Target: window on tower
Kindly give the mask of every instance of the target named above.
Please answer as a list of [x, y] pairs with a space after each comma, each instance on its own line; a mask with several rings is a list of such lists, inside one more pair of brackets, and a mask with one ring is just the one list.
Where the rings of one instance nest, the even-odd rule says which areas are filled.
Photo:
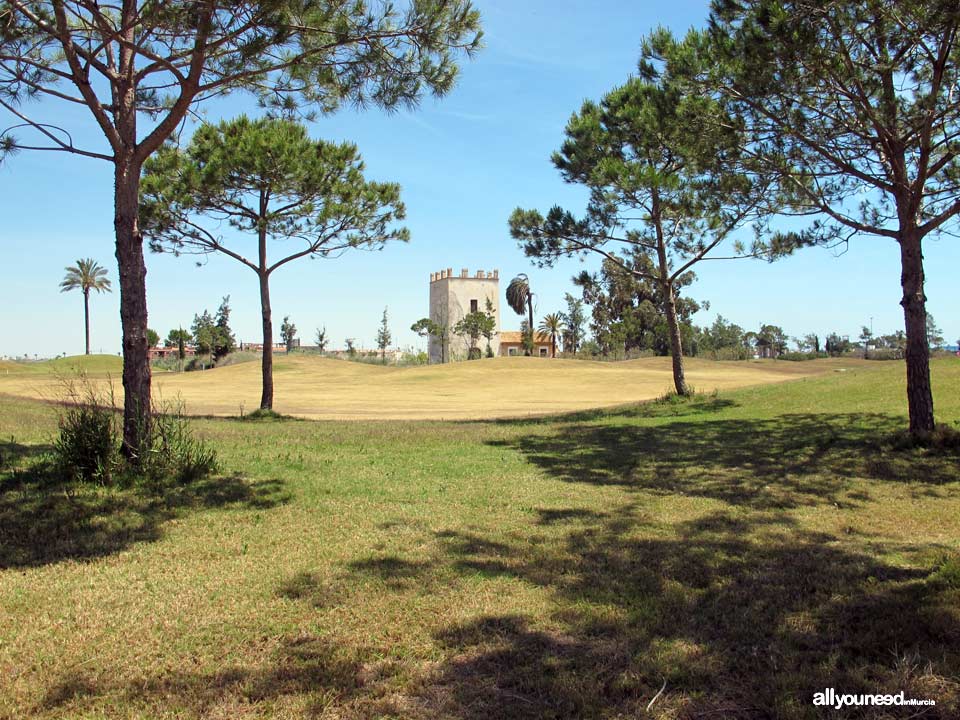
[[478, 300], [476, 299], [471, 299], [470, 302], [470, 312], [473, 313], [478, 312]]

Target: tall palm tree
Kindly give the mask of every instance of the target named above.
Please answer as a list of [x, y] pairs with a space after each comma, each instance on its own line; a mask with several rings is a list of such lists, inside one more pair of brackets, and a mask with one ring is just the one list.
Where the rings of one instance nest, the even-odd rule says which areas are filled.
[[60, 285], [61, 293], [79, 288], [82, 290], [84, 298], [85, 354], [90, 355], [89, 297], [91, 289], [100, 292], [111, 292], [111, 282], [106, 276], [108, 271], [92, 259], [78, 259], [76, 266], [65, 267], [66, 273]]
[[506, 290], [507, 304], [521, 317], [526, 309], [528, 316], [528, 327], [531, 341], [524, 351], [524, 355], [532, 355], [533, 324], [533, 294], [530, 290], [528, 275], [521, 273], [512, 279]]
[[538, 330], [549, 333], [551, 340], [551, 357], [556, 358], [557, 337], [561, 335], [565, 328], [564, 316], [560, 313], [553, 313], [545, 316], [539, 325]]

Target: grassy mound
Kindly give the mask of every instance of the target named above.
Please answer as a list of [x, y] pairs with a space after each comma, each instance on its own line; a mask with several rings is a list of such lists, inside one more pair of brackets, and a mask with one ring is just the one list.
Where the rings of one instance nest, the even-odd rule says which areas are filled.
[[[352, 362], [299, 354], [290, 357], [278, 356], [275, 361], [275, 410], [286, 415], [315, 419], [419, 419], [473, 420], [554, 414], [653, 399], [672, 390], [670, 358], [649, 358], [617, 363], [609, 363], [517, 357], [404, 368]], [[239, 416], [259, 406], [261, 375], [259, 363], [247, 362], [199, 372], [156, 374], [154, 385], [158, 398], [182, 398], [190, 414]], [[749, 362], [718, 362], [695, 359], [687, 360], [688, 382], [699, 391], [708, 392], [830, 374], [836, 371], [871, 373], [881, 370], [879, 364], [855, 360], [823, 360], [799, 363], [769, 361]], [[54, 374], [0, 375], [0, 393], [31, 397], [50, 397], [56, 391]], [[104, 358], [104, 364], [110, 366], [117, 358]], [[119, 366], [112, 377], [119, 377]]]

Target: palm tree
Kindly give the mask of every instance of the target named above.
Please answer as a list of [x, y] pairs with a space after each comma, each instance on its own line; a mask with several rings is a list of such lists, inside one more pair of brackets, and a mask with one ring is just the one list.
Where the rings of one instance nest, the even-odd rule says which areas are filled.
[[538, 328], [539, 330], [550, 334], [551, 342], [551, 357], [556, 358], [557, 337], [561, 335], [565, 327], [564, 319], [562, 313], [553, 313], [545, 316]]
[[90, 355], [89, 297], [91, 289], [100, 292], [111, 292], [111, 282], [106, 276], [108, 271], [92, 259], [80, 259], [75, 266], [65, 267], [66, 273], [60, 285], [61, 293], [79, 288], [82, 290], [84, 298], [85, 354]]
[[528, 277], [521, 273], [512, 279], [506, 290], [506, 299], [509, 306], [519, 315], [523, 315], [526, 309], [528, 316], [528, 326], [531, 342], [525, 345], [524, 355], [532, 355], [533, 324], [533, 307], [532, 302], [533, 294], [530, 290]]

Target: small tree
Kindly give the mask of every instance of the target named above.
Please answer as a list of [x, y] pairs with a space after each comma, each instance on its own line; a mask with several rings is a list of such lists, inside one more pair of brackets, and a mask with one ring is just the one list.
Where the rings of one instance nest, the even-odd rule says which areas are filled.
[[147, 332], [147, 339], [149, 348], [154, 348], [158, 346], [160, 341], [160, 335], [154, 330], [148, 327]]
[[561, 314], [564, 326], [563, 339], [563, 352], [576, 353], [579, 349], [580, 345], [584, 338], [584, 330], [586, 322], [586, 316], [583, 310], [583, 301], [566, 292], [564, 299], [567, 305], [567, 311]]
[[[379, 249], [390, 240], [408, 241], [408, 230], [391, 226], [406, 215], [397, 184], [366, 181], [363, 176], [363, 164], [355, 145], [310, 140], [305, 126], [291, 121], [267, 118], [253, 121], [243, 117], [198, 129], [185, 152], [168, 145], [145, 164], [141, 210], [145, 234], [150, 237], [152, 250], [179, 253], [221, 253], [249, 267], [258, 276], [263, 340], [261, 409], [273, 409], [272, 337], [273, 333], [269, 279], [277, 269], [301, 257], [334, 258], [351, 249]], [[223, 220], [238, 230], [256, 238], [256, 252], [249, 257], [231, 247], [216, 231]], [[267, 258], [270, 239], [296, 241], [297, 248], [276, 260]], [[202, 224], [197, 215], [208, 218], [208, 225]]]
[[942, 331], [937, 325], [932, 313], [926, 313], [926, 334], [928, 346], [932, 349], [941, 349], [944, 344], [944, 337]]
[[291, 322], [289, 316], [284, 316], [281, 328], [281, 337], [285, 345], [288, 355], [293, 349], [297, 331], [295, 324]]
[[345, 338], [346, 349], [348, 357], [353, 358], [356, 356], [357, 352], [355, 345], [355, 338]]
[[411, 325], [411, 330], [422, 337], [431, 337], [436, 339], [440, 343], [441, 355], [441, 363], [446, 363], [448, 359], [447, 355], [448, 351], [450, 329], [445, 322], [436, 322], [428, 318], [422, 318]]
[[475, 311], [466, 315], [456, 323], [453, 329], [454, 333], [469, 340], [468, 360], [480, 359], [482, 354], [478, 345], [480, 337], [491, 335], [495, 328], [495, 319], [492, 315], [482, 311]]
[[494, 357], [492, 346], [492, 339], [494, 334], [496, 334], [496, 317], [491, 299], [487, 297], [485, 303], [485, 312], [487, 319], [484, 324], [483, 333], [486, 340], [486, 357], [490, 358]]
[[180, 328], [177, 329], [171, 329], [168, 334], [164, 342], [165, 347], [179, 347], [180, 345], [190, 341], [190, 333]]
[[323, 354], [325, 352], [328, 341], [327, 334], [325, 326], [322, 328], [318, 328], [316, 331], [316, 343], [319, 353]]
[[828, 355], [832, 357], [838, 357], [843, 355], [850, 351], [851, 347], [851, 343], [849, 339], [836, 333], [831, 333], [827, 335], [825, 342], [825, 349]]
[[382, 362], [386, 365], [386, 360], [385, 356], [386, 350], [392, 340], [392, 336], [388, 327], [388, 309], [385, 307], [377, 334], [377, 346], [381, 353]]
[[212, 354], [215, 342], [216, 330], [216, 325], [213, 317], [206, 309], [199, 315], [195, 315], [193, 323], [191, 327], [192, 337], [197, 353], [203, 355]]
[[557, 339], [562, 333], [565, 328], [562, 313], [553, 313], [545, 316], [539, 325], [539, 330], [550, 335], [551, 343], [551, 357], [556, 358]]
[[222, 298], [222, 302], [217, 311], [215, 322], [215, 328], [213, 348], [213, 354], [216, 359], [224, 357], [236, 349], [236, 342], [235, 337], [229, 325], [229, 320], [231, 311], [229, 305], [230, 296], [229, 295]]
[[869, 352], [869, 347], [873, 339], [873, 332], [870, 327], [862, 326], [861, 333], [859, 338], [863, 348], [863, 355], [864, 359], [868, 358]]
[[106, 276], [108, 271], [91, 259], [80, 259], [75, 266], [67, 266], [64, 278], [60, 284], [61, 293], [80, 288], [83, 294], [84, 302], [85, 354], [90, 355], [90, 345], [89, 301], [90, 291], [95, 289], [98, 293], [111, 292], [111, 282]]

